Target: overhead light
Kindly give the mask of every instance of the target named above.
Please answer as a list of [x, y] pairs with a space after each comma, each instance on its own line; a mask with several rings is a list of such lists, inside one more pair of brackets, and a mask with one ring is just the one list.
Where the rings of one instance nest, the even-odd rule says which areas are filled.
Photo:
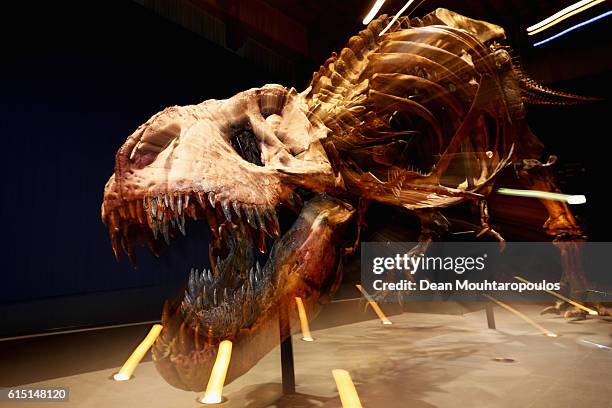
[[366, 25], [370, 23], [378, 13], [382, 7], [386, 0], [377, 0], [372, 7], [366, 16], [363, 20], [363, 24]]
[[547, 29], [570, 17], [588, 9], [606, 0], [582, 0], [563, 9], [549, 17], [534, 25], [527, 28], [528, 35], [534, 35]]
[[534, 47], [536, 47], [546, 43], [562, 36], [574, 30], [590, 24], [596, 21], [604, 18], [612, 14], [612, 10], [604, 13], [583, 22], [575, 25], [565, 30], [546, 39], [539, 42], [533, 44]]
[[563, 201], [573, 205], [586, 203], [586, 197], [583, 195], [570, 195], [558, 193], [535, 190], [525, 190], [506, 188], [500, 188], [496, 190], [497, 193], [502, 195], [524, 197], [543, 199], [557, 201]]
[[389, 24], [383, 29], [379, 35], [380, 36], [384, 35], [390, 28], [399, 18], [407, 9], [414, 1], [415, 0], [409, 0], [398, 12], [393, 18]]

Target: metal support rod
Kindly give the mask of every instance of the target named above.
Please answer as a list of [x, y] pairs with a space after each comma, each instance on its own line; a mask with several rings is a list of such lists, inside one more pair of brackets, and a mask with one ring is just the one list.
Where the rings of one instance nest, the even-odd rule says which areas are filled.
[[496, 329], [495, 319], [493, 307], [492, 303], [488, 302], [485, 307], [487, 320], [488, 328], [491, 329]]
[[287, 306], [281, 306], [279, 312], [279, 323], [281, 346], [281, 361], [282, 383], [283, 394], [295, 394], [295, 380], [294, 363], [291, 332], [290, 323]]

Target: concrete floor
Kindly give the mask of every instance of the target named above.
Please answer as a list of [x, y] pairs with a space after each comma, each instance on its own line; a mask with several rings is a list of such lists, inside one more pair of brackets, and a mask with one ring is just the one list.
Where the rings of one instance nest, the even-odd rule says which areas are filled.
[[[280, 356], [278, 348], [269, 354], [247, 374], [225, 387], [224, 394], [228, 400], [221, 407], [341, 407], [331, 370], [337, 367], [350, 372], [364, 407], [483, 407], [562, 408], [567, 407], [612, 408], [612, 349], [597, 347], [594, 342], [612, 348], [612, 322], [597, 318], [573, 324], [559, 317], [538, 316], [538, 306], [517, 306], [521, 311], [561, 337], [547, 338], [531, 326], [503, 309], [495, 308], [497, 330], [487, 329], [484, 310], [461, 315], [410, 313], [392, 316], [393, 326], [383, 326], [376, 319], [314, 331], [315, 343], [301, 342], [298, 335], [293, 337], [297, 388], [298, 394], [290, 397], [281, 395]], [[81, 374], [34, 383], [27, 386], [61, 386], [70, 388], [70, 402], [50, 405], [72, 407], [202, 407], [195, 400], [200, 394], [180, 391], [166, 384], [156, 372], [152, 362], [148, 361], [138, 366], [133, 380], [121, 384], [108, 379], [118, 368], [86, 372]], [[0, 406], [37, 407], [41, 404], [21, 402], [12, 404], [0, 401]], [[494, 358], [512, 358], [514, 362], [494, 362]], [[35, 360], [32, 356], [32, 370], [38, 370]]]

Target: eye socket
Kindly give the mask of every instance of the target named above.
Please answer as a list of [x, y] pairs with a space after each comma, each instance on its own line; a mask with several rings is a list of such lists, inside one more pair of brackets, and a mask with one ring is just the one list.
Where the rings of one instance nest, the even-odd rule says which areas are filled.
[[249, 162], [259, 166], [263, 166], [261, 159], [261, 151], [256, 137], [252, 129], [249, 124], [242, 124], [244, 125], [230, 126], [230, 142], [235, 151], [244, 159]]

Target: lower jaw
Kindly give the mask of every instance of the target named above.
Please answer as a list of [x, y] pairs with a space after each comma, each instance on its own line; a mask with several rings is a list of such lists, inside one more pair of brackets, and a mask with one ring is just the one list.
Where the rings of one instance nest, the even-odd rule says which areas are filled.
[[[199, 392], [205, 390], [217, 355], [219, 339], [209, 339], [206, 333], [197, 333], [183, 322], [182, 313], [178, 309], [172, 316], [162, 319], [163, 331], [151, 350], [157, 370], [168, 383], [183, 390]], [[225, 384], [230, 383], [248, 371], [279, 344], [289, 334], [280, 332], [279, 312], [288, 317], [288, 322], [291, 334], [300, 326], [295, 311], [295, 296], [285, 296], [266, 310], [251, 328], [240, 329], [232, 340], [232, 353], [226, 377]], [[322, 308], [316, 295], [311, 292], [309, 297], [304, 296], [309, 292], [309, 286], [302, 284], [294, 292], [302, 294], [308, 317], [313, 320]], [[288, 309], [281, 311], [280, 307]]]
[[[309, 319], [314, 318], [320, 310], [321, 298], [328, 299], [335, 289], [341, 277], [338, 267], [339, 256], [339, 245], [336, 238], [336, 229], [351, 218], [353, 208], [330, 198], [318, 197], [305, 204], [298, 219], [287, 233], [272, 248], [270, 258], [274, 266], [272, 271], [277, 276], [273, 300], [261, 312], [257, 319], [250, 327], [241, 329], [230, 339], [233, 343], [232, 352], [225, 383], [229, 383], [244, 374], [300, 325], [296, 311], [295, 297], [302, 297]], [[218, 343], [224, 339], [211, 338], [185, 322], [180, 303], [173, 309], [167, 306], [162, 319], [163, 331], [153, 347], [153, 359], [159, 372], [169, 384], [185, 390], [200, 391], [205, 389], [217, 355]], [[286, 312], [290, 331], [281, 335], [279, 328], [279, 312]]]

